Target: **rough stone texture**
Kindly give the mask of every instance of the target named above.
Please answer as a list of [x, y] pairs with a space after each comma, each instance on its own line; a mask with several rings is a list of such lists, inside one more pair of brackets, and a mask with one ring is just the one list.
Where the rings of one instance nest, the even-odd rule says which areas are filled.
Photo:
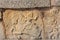
[[18, 8], [16, 9], [21, 8], [31, 8], [40, 7], [38, 8], [43, 7], [47, 7], [56, 6], [60, 6], [60, 0], [0, 0], [0, 8]]
[[50, 0], [0, 0], [0, 8], [29, 8], [42, 7], [49, 7], [50, 5]]
[[53, 8], [44, 12], [44, 16], [43, 20], [44, 24], [45, 35], [45, 39], [48, 40], [60, 40], [60, 8], [59, 7], [55, 8], [57, 7], [53, 7]]
[[41, 10], [36, 9], [30, 10], [6, 10], [3, 15], [3, 19], [5, 31], [5, 38], [9, 40], [60, 40], [60, 7], [53, 7], [53, 8], [46, 10], [47, 9], [43, 10], [45, 9]]
[[4, 22], [5, 26], [6, 31], [5, 29], [6, 33], [6, 38], [10, 40], [40, 40], [44, 39], [43, 34], [44, 36], [44, 31], [42, 30], [43, 28], [42, 16], [40, 11], [38, 10], [28, 10], [24, 11], [10, 10], [6, 10], [3, 16], [3, 17]]
[[49, 39], [52, 40], [58, 40], [59, 39], [58, 36], [58, 28], [57, 24], [56, 17], [58, 13], [57, 11], [59, 10], [55, 8], [50, 9], [52, 10], [45, 11], [43, 21], [44, 19], [44, 24], [45, 34], [45, 38], [49, 40]]
[[51, 6], [60, 6], [60, 0], [51, 0]]

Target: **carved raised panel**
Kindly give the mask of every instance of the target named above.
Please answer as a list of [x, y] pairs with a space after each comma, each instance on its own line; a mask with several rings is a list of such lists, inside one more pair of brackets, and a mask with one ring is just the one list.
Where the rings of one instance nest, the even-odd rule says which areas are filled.
[[[16, 37], [18, 40], [20, 38], [24, 40], [35, 40], [36, 39], [37, 40], [37, 38], [42, 39], [43, 37], [43, 31], [42, 33], [43, 29], [43, 25], [41, 12], [39, 10], [35, 10], [23, 11], [18, 11], [10, 10], [6, 10], [3, 16], [4, 24], [5, 22], [6, 35], [7, 38], [12, 38], [12, 39]], [[16, 36], [13, 36], [14, 35]]]

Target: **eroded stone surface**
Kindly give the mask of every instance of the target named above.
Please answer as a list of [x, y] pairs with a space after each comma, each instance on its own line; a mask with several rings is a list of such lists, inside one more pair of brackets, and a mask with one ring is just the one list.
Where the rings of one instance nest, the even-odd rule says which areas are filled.
[[56, 16], [56, 24], [57, 28], [56, 26], [58, 33], [57, 31], [57, 36], [59, 40], [60, 38], [60, 7], [56, 9], [58, 9], [58, 10], [55, 16]]
[[6, 10], [3, 15], [3, 21], [5, 26], [4, 26], [6, 30], [5, 29], [6, 34], [6, 38], [9, 40], [42, 40], [40, 39], [45, 40], [59, 40], [60, 38], [60, 8], [53, 7], [53, 8], [47, 10], [43, 10], [45, 11], [35, 9], [31, 10], [23, 10], [25, 11], [19, 10]]
[[44, 24], [45, 28], [44, 26], [45, 31], [45, 35], [46, 39], [49, 38], [47, 39], [52, 39], [52, 40], [56, 39], [57, 35], [57, 29], [54, 29], [58, 26], [56, 26], [56, 22], [55, 15], [56, 9], [50, 9], [52, 10], [45, 11], [44, 18]]
[[49, 40], [59, 40], [60, 38], [60, 33], [59, 28], [60, 30], [59, 24], [60, 26], [60, 20], [59, 22], [60, 18], [60, 15], [59, 17], [60, 13], [60, 9], [59, 8], [55, 8], [55, 7], [47, 11], [45, 11], [43, 21], [44, 19], [44, 23], [45, 35], [46, 40], [48, 39]]
[[12, 10], [6, 10], [3, 16], [4, 24], [5, 24], [6, 34], [6, 38], [8, 38], [10, 40], [16, 40], [14, 39], [19, 40], [38, 40], [36, 39], [40, 40], [43, 39], [43, 31], [42, 33], [43, 29], [42, 31], [43, 27], [42, 16], [40, 11], [38, 10], [30, 10], [22, 11], [18, 11], [14, 10], [16, 11]]

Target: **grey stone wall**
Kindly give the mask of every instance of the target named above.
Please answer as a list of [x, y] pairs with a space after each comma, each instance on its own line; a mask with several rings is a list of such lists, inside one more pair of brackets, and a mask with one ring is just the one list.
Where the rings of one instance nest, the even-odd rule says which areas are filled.
[[60, 40], [60, 6], [59, 8], [60, 4], [60, 0], [0, 0], [0, 40]]
[[49, 7], [50, 5], [50, 1], [48, 0], [0, 0], [0, 8], [28, 8], [41, 7]]
[[60, 6], [60, 0], [0, 0], [0, 8], [29, 8], [42, 7], [47, 7], [56, 6]]

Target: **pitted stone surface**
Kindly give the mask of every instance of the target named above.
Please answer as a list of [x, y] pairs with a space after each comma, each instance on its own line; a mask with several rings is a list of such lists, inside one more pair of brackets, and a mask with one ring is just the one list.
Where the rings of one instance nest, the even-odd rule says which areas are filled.
[[6, 10], [3, 15], [3, 20], [5, 32], [5, 35], [8, 40], [42, 40], [40, 39], [45, 40], [59, 40], [60, 38], [60, 8], [53, 7], [52, 9], [46, 10], [44, 11], [35, 9], [33, 10], [24, 10], [26, 11], [18, 10], [20, 11], [14, 10]]
[[42, 28], [43, 30], [43, 25], [42, 18], [41, 11], [37, 10], [32, 10], [26, 11], [28, 10], [24, 11], [18, 11], [14, 10], [16, 11], [12, 10], [7, 10], [4, 12], [3, 19], [5, 26], [4, 26], [6, 30], [5, 33], [6, 31], [6, 38], [10, 40], [16, 40], [14, 39], [19, 40], [38, 40], [36, 39], [40, 40], [43, 39], [41, 40], [45, 39], [43, 37], [43, 32]]
[[0, 8], [29, 8], [42, 7], [49, 7], [50, 5], [50, 0], [0, 0]]

